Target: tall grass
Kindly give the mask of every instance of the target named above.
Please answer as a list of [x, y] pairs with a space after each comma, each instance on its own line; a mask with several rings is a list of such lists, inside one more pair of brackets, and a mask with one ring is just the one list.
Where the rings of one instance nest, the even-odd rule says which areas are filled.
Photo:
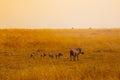
[[[120, 53], [120, 29], [86, 29], [60, 30], [31, 30], [7, 29], [5, 30], [0, 30], [0, 80], [120, 80]], [[85, 55], [81, 55], [79, 56], [80, 60], [78, 61], [70, 61], [69, 56], [69, 50], [73, 48], [78, 48], [76, 47], [81, 47], [85, 53]], [[59, 52], [63, 53], [63, 57], [59, 59], [54, 58], [52, 59], [47, 56], [47, 57], [43, 58], [39, 56], [42, 53], [46, 53], [47, 55], [50, 53], [54, 54]], [[30, 54], [34, 52], [37, 54], [35, 57], [36, 58], [32, 58], [31, 59]], [[39, 48], [40, 52], [36, 52]]]

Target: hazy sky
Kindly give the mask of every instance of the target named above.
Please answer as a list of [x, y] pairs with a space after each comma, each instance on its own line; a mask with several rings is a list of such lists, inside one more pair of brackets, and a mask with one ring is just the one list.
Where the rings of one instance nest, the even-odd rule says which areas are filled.
[[82, 28], [94, 27], [98, 28], [105, 27], [109, 28], [110, 27], [116, 27], [120, 28], [120, 0], [0, 0], [0, 28], [4, 28], [8, 27], [13, 28], [19, 27], [20, 28], [46, 28], [44, 27], [51, 28], [69, 28], [73, 27]]

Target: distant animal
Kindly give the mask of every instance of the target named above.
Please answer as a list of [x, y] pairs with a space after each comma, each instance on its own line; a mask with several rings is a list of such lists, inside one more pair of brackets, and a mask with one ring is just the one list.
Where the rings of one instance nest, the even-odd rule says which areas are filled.
[[30, 54], [30, 57], [33, 58], [35, 57], [35, 53], [34, 52]]
[[54, 58], [54, 55], [52, 54], [47, 55], [51, 58]]
[[81, 54], [84, 54], [84, 52], [81, 52]]
[[56, 59], [61, 57], [62, 56], [64, 55], [61, 53], [57, 53], [56, 55], [55, 53]]
[[72, 60], [75, 60], [73, 61], [78, 60], [79, 53], [80, 54], [84, 54], [84, 51], [83, 53], [81, 48], [77, 48], [75, 49], [71, 49], [70, 52], [70, 60], [74, 59]]
[[42, 57], [45, 57], [47, 55], [44, 53], [39, 55]]

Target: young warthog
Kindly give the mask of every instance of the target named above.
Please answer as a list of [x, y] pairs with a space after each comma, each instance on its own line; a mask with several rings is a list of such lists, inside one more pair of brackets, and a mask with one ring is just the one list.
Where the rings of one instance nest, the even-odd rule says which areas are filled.
[[56, 55], [55, 53], [56, 59], [61, 57], [62, 56], [64, 55], [61, 53], [57, 53]]

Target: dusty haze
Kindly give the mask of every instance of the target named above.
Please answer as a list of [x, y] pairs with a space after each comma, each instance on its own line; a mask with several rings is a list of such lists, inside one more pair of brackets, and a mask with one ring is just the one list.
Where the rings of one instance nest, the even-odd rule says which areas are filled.
[[117, 27], [115, 28], [120, 28], [120, 4], [119, 6], [120, 0], [0, 0], [0, 28], [71, 28], [69, 27], [84, 28], [92, 27], [99, 28], [111, 28]]

